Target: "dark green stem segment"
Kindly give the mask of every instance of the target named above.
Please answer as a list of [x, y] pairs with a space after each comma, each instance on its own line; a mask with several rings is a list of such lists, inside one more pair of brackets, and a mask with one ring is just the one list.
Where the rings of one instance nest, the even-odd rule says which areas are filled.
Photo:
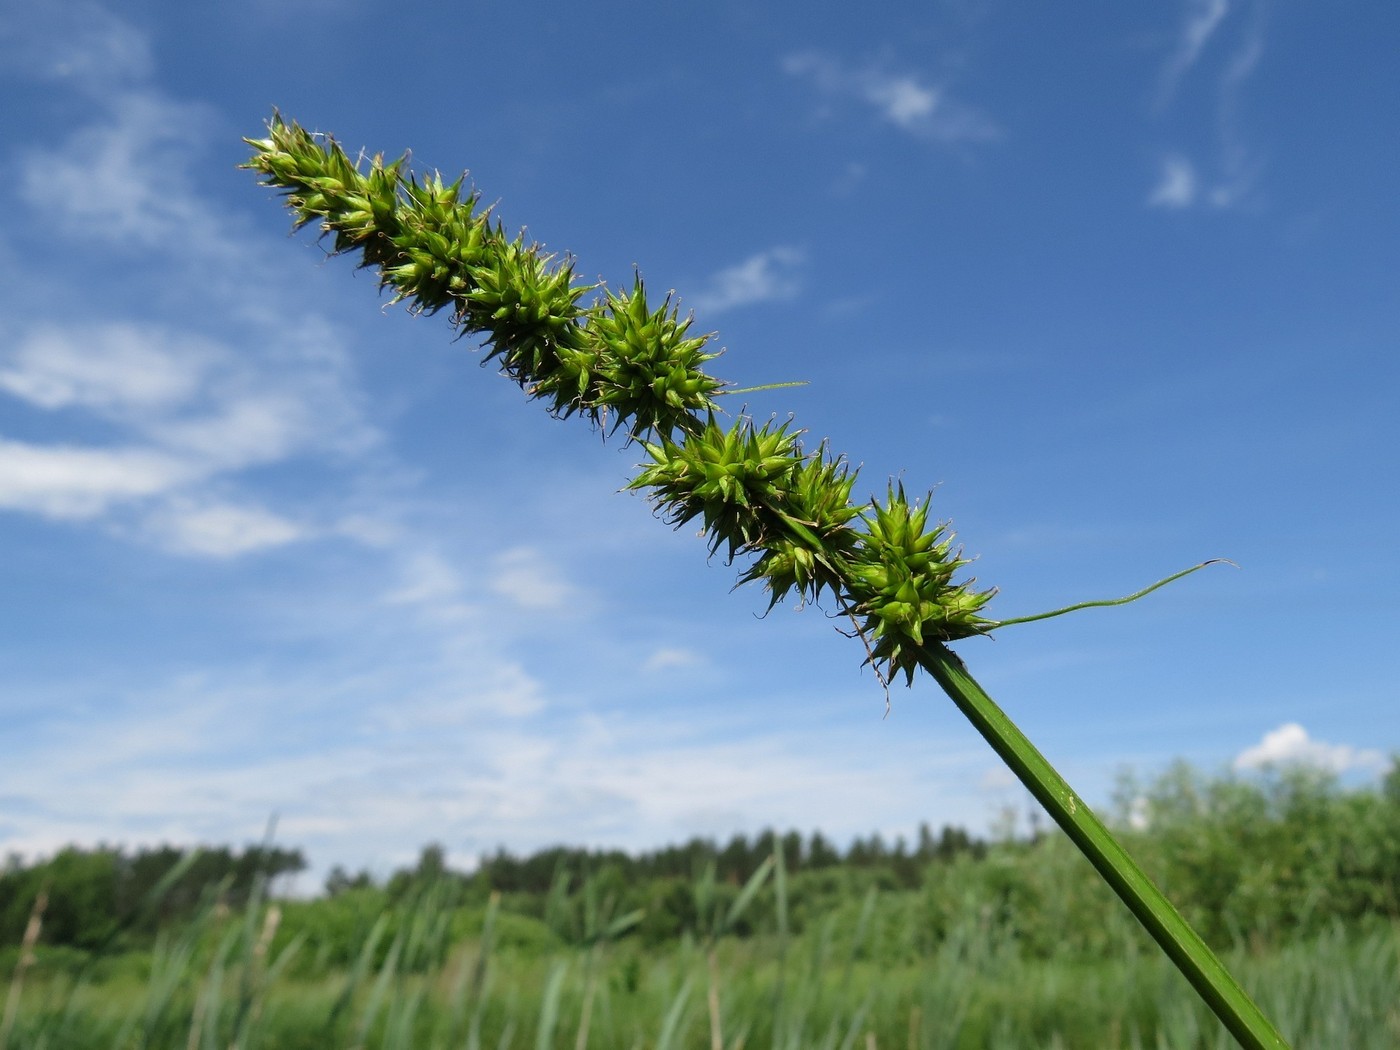
[[944, 645], [935, 643], [924, 646], [919, 662], [1086, 857], [1186, 977], [1206, 1003], [1246, 1050], [1287, 1050], [1288, 1044], [1212, 951], [1065, 780], [967, 671], [959, 657]]

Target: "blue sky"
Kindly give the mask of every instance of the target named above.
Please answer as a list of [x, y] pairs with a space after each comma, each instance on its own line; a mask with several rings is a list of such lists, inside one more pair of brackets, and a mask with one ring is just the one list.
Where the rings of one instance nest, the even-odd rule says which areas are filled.
[[1398, 9], [1392, 3], [1211, 0], [1084, 7], [948, 0], [852, 20], [849, 4], [402, 4], [255, 0], [221, 5], [0, 1], [0, 157], [11, 202], [0, 244], [0, 710], [0, 850], [42, 855], [66, 843], [253, 842], [276, 812], [279, 842], [304, 848], [318, 873], [334, 863], [386, 872], [437, 840], [460, 866], [500, 844], [521, 852], [556, 842], [631, 848], [768, 827], [910, 836], [920, 820], [986, 829], [1027, 798], [932, 684], [896, 691], [888, 719], [880, 686], [822, 610], [765, 607], [690, 531], [672, 532], [623, 487], [640, 453], [544, 415], [436, 319], [385, 308], [370, 276], [326, 255], [238, 165], [273, 108], [346, 144], [470, 177], [508, 227], [575, 256], [581, 274], [672, 290], [726, 351], [713, 370], [740, 385], [802, 379], [811, 385], [752, 396], [749, 413], [787, 415], [860, 465], [862, 497], [898, 477], [952, 520], [1001, 618], [1124, 593], [1210, 556], [1234, 559], [1121, 610], [1094, 610], [958, 645], [970, 668], [1086, 797], [1105, 802], [1121, 769], [1147, 776], [1179, 757], [1214, 771], [1292, 757], [1362, 780], [1379, 775], [1400, 745], [1400, 565], [1393, 533], [1400, 506], [1400, 282]]

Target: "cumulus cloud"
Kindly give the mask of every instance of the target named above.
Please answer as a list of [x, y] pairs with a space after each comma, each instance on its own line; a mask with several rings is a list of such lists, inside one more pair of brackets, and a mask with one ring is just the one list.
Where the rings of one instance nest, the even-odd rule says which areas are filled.
[[1234, 760], [1234, 768], [1241, 771], [1289, 764], [1308, 765], [1339, 774], [1358, 769], [1377, 770], [1385, 767], [1386, 761], [1381, 752], [1371, 749], [1360, 749], [1344, 744], [1332, 744], [1312, 739], [1299, 723], [1287, 723], [1264, 734], [1260, 742], [1243, 750]]
[[750, 256], [741, 262], [718, 271], [700, 285], [699, 291], [689, 297], [688, 305], [702, 315], [711, 316], [736, 308], [768, 301], [791, 299], [801, 290], [800, 270], [805, 258], [804, 253], [793, 247], [779, 246]]
[[985, 141], [997, 138], [1000, 133], [993, 122], [981, 112], [950, 97], [944, 86], [927, 84], [912, 74], [893, 72], [881, 66], [851, 67], [830, 55], [817, 50], [788, 55], [781, 61], [784, 72], [813, 84], [824, 96], [831, 98], [853, 98], [869, 106], [883, 119], [914, 136], [944, 143]]

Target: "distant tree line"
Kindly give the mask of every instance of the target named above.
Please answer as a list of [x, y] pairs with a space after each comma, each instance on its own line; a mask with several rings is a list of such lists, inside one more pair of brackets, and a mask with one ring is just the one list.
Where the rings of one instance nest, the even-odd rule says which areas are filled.
[[227, 908], [241, 908], [257, 883], [304, 870], [306, 863], [300, 850], [255, 845], [240, 851], [222, 847], [195, 850], [165, 845], [129, 853], [119, 848], [100, 846], [94, 849], [66, 848], [44, 862], [28, 865], [17, 855], [9, 856], [0, 872], [0, 945], [17, 944], [27, 923], [34, 902], [41, 892], [47, 896], [43, 919], [43, 942], [92, 950], [111, 947], [115, 938], [144, 940], [164, 924], [190, 917], [214, 893]]
[[[796, 830], [780, 834], [770, 829], [750, 837], [737, 833], [721, 846], [715, 839], [695, 837], [685, 843], [637, 853], [556, 846], [519, 857], [502, 847], [480, 859], [473, 879], [491, 890], [504, 893], [541, 894], [549, 891], [561, 869], [582, 874], [610, 869], [632, 884], [664, 879], [690, 879], [712, 863], [719, 881], [740, 885], [769, 857], [780, 850], [788, 873], [847, 867], [864, 870], [884, 869], [893, 874], [896, 883], [912, 887], [919, 882], [924, 866], [966, 853], [978, 858], [985, 854], [988, 844], [960, 827], [945, 826], [936, 834], [923, 822], [912, 845], [900, 835], [889, 845], [879, 833], [855, 838], [844, 851], [819, 831], [806, 836]], [[372, 878], [365, 871], [353, 877], [336, 867], [327, 879], [326, 890], [332, 894], [347, 888], [372, 884]], [[433, 863], [442, 863], [442, 847], [429, 846], [414, 872], [402, 872], [393, 877], [401, 882], [408, 874], [432, 873]]]
[[[1010, 938], [1027, 954], [1102, 953], [1109, 939], [1142, 936], [1103, 884], [1083, 877], [1084, 862], [1059, 832], [1032, 824], [1030, 834], [979, 839], [960, 828], [922, 826], [912, 841], [870, 835], [840, 847], [820, 833], [766, 831], [721, 842], [703, 838], [639, 853], [558, 846], [518, 856], [501, 847], [468, 872], [451, 870], [442, 845], [425, 846], [416, 863], [384, 879], [332, 869], [320, 900], [285, 903], [279, 937], [305, 936], [307, 966], [349, 966], [371, 930], [383, 927], [379, 952], [387, 952], [396, 924], [407, 923], [426, 900], [453, 913], [453, 928], [470, 937], [492, 900], [501, 917], [498, 936], [526, 951], [623, 935], [646, 947], [687, 935], [705, 938], [764, 862], [780, 856], [784, 873], [784, 921], [790, 930], [820, 929], [835, 916], [854, 929], [873, 894], [881, 900], [876, 919], [914, 955], [930, 954], [973, 908], [990, 933]], [[1134, 853], [1177, 905], [1213, 944], [1229, 944], [1241, 938], [1290, 938], [1340, 923], [1348, 927], [1400, 919], [1400, 766], [1373, 785], [1352, 789], [1326, 773], [1295, 767], [1258, 776], [1205, 776], [1183, 764], [1144, 784], [1124, 779], [1113, 816]], [[0, 952], [18, 944], [35, 897], [48, 890], [42, 943], [88, 950], [141, 944], [165, 922], [182, 919], [212, 901], [239, 910], [258, 884], [305, 869], [301, 851], [263, 847], [191, 851], [167, 847], [139, 851], [66, 849], [47, 861], [27, 865], [12, 857], [0, 874]], [[778, 902], [773, 878], [725, 933], [743, 937], [775, 928]]]

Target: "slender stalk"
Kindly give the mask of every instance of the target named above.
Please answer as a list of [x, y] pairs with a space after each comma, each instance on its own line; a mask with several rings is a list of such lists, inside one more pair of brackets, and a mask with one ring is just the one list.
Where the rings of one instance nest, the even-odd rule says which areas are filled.
[[1217, 564], [1226, 564], [1238, 567], [1235, 562], [1222, 558], [1214, 558], [1171, 575], [1129, 595], [1116, 599], [1084, 601], [1046, 612], [1003, 620], [996, 621], [990, 629], [1039, 621], [1086, 609], [1113, 607], [1129, 604], [1167, 585], [1206, 567]]
[[[727, 431], [717, 423], [715, 398], [733, 390], [704, 371], [707, 336], [691, 337], [669, 296], [658, 310], [649, 305], [639, 275], [631, 292], [607, 291], [591, 305], [580, 305], [590, 288], [576, 285], [571, 262], [557, 263], [475, 210], [479, 197], [436, 175], [419, 178], [376, 155], [365, 172], [336, 142], [273, 116], [267, 139], [246, 139], [255, 152], [247, 165], [284, 194], [298, 227], [318, 222], [338, 253], [356, 253], [410, 309], [430, 313], [448, 307], [461, 333], [479, 336], [504, 373], [559, 418], [579, 414], [604, 431], [624, 430], [651, 458], [629, 487], [648, 490], [658, 512], [677, 528], [699, 518], [713, 554], [755, 557], [740, 582], [763, 582], [773, 605], [790, 595], [817, 603], [826, 593], [851, 620], [882, 685], [902, 673], [910, 685], [919, 667], [932, 675], [1120, 896], [1247, 1050], [1287, 1046], [1255, 1005], [1097, 818], [971, 677], [944, 643], [1079, 609], [1126, 604], [1204, 566], [1194, 566], [1122, 599], [1087, 602], [1039, 615], [996, 621], [981, 614], [994, 593], [953, 579], [967, 565], [945, 523], [930, 524], [928, 502], [910, 501], [901, 485], [890, 484], [885, 502], [851, 503], [855, 472], [825, 446], [806, 452], [789, 424], [757, 426], [743, 418]], [[757, 887], [758, 873], [733, 906], [725, 925], [732, 923]]]
[[1214, 954], [1100, 820], [971, 675], [958, 656], [942, 644], [925, 645], [919, 662], [1081, 851], [1188, 980], [1211, 1009], [1246, 1050], [1286, 1050], [1288, 1044]]

